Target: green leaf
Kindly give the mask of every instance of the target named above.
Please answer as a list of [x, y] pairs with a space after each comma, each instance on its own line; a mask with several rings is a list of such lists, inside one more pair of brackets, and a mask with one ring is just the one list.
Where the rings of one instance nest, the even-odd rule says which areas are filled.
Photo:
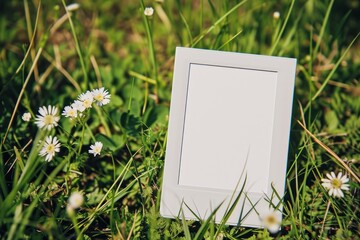
[[141, 102], [143, 101], [144, 94], [143, 93], [137, 86], [133, 86], [130, 84], [129, 84], [124, 87], [122, 92], [124, 97], [124, 100], [125, 98], [127, 102], [128, 101], [131, 99], [132, 101]]
[[147, 127], [151, 127], [154, 123], [161, 123], [165, 124], [166, 123], [169, 110], [168, 107], [159, 105], [149, 109], [146, 113], [144, 117], [144, 121]]
[[[124, 145], [124, 141], [117, 142], [110, 138], [105, 135], [99, 133], [95, 136], [96, 140], [101, 142], [103, 143], [103, 147], [106, 148], [110, 149], [111, 151], [115, 151]], [[119, 137], [115, 138], [118, 140], [119, 140]]]
[[122, 106], [124, 103], [124, 102], [120, 96], [116, 95], [111, 95], [111, 104], [116, 107]]
[[121, 115], [120, 122], [121, 125], [127, 134], [131, 136], [137, 136], [141, 131], [141, 124], [142, 126], [141, 120], [140, 118], [135, 116], [131, 113], [130, 112], [126, 112]]

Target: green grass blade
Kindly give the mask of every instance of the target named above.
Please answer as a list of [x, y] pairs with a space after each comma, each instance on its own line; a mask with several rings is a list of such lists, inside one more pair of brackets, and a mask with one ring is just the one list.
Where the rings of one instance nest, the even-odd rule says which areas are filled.
[[247, 2], [247, 0], [244, 0], [237, 4], [227, 12], [221, 17], [211, 26], [207, 29], [203, 31], [200, 35], [196, 37], [194, 41], [191, 45], [191, 47], [195, 47], [205, 36], [214, 30], [216, 26], [217, 26], [222, 22], [231, 14], [241, 6]]
[[[333, 68], [324, 81], [321, 86], [312, 98], [311, 101], [314, 102], [314, 101], [322, 92], [327, 85], [331, 78], [334, 74], [345, 57], [353, 45], [356, 41], [360, 34], [360, 31], [356, 36], [351, 42], [345, 50], [344, 52], [338, 60]], [[309, 108], [309, 104], [305, 107], [304, 111], [305, 111]]]
[[[1, 143], [0, 148], [0, 190], [1, 188], [0, 197], [0, 205], [4, 206], [3, 205], [3, 197], [5, 198], [8, 194], [8, 190], [6, 185], [5, 176], [4, 166], [3, 151], [3, 147]], [[0, 219], [0, 223], [2, 221], [1, 217]]]
[[86, 87], [89, 87], [88, 82], [88, 78], [87, 71], [85, 65], [85, 64], [81, 50], [81, 47], [78, 40], [74, 25], [72, 20], [71, 15], [66, 6], [65, 0], [62, 0], [63, 5], [68, 17], [69, 22], [73, 37], [75, 42], [75, 46], [77, 53], [79, 57], [81, 68], [83, 72], [84, 78], [84, 82]]
[[191, 32], [190, 27], [184, 15], [181, 10], [181, 2], [177, 0], [174, 2], [176, 2], [179, 13], [180, 18], [184, 25], [189, 38], [189, 44], [190, 46], [193, 41], [193, 37]]
[[311, 57], [315, 58], [317, 56], [319, 49], [321, 43], [323, 38], [326, 26], [328, 22], [331, 10], [334, 3], [334, 0], [331, 0], [327, 9], [327, 11], [323, 20], [323, 21], [319, 36], [313, 52], [313, 56]]
[[23, 171], [24, 167], [24, 163], [20, 153], [18, 149], [17, 150], [16, 146], [14, 146], [14, 151], [16, 156], [16, 160], [18, 163], [22, 171]]
[[227, 41], [222, 45], [221, 46], [216, 49], [219, 50], [220, 50], [226, 46], [239, 36], [243, 31], [242, 29], [238, 32]]
[[182, 224], [184, 232], [185, 237], [187, 240], [191, 240], [191, 237], [188, 225], [187, 225], [183, 211], [184, 210], [181, 210], [182, 220]]
[[29, 55], [34, 44], [36, 33], [37, 30], [39, 17], [40, 13], [41, 6], [41, 2], [40, 0], [38, 4], [38, 8], [37, 10], [35, 22], [34, 29], [30, 43], [27, 51], [21, 63], [17, 69], [15, 73], [15, 75], [18, 74], [21, 69], [25, 63], [26, 60]]
[[217, 212], [223, 203], [221, 203], [214, 209], [208, 218], [204, 221], [193, 239], [196, 240], [198, 240], [203, 239], [206, 232], [210, 226], [210, 224], [213, 220], [214, 222], [214, 218]]
[[277, 37], [275, 42], [272, 47], [269, 53], [269, 55], [273, 55], [275, 50], [277, 47], [281, 38], [286, 27], [290, 16], [294, 6], [295, 2], [295, 0], [292, 0], [292, 1], [289, 8], [288, 12], [283, 25]]
[[[67, 159], [64, 159], [61, 163], [57, 165], [55, 169], [52, 171], [50, 175], [48, 175], [46, 179], [36, 196], [31, 203], [23, 212], [21, 219], [22, 225], [21, 223], [19, 227], [16, 234], [18, 237], [18, 239], [22, 238], [24, 230], [27, 224], [30, 220], [29, 220], [33, 213], [40, 200], [40, 196], [44, 196], [43, 195], [49, 185], [63, 168], [64, 168], [65, 164], [67, 164]], [[39, 175], [39, 181], [43, 176], [44, 175]]]

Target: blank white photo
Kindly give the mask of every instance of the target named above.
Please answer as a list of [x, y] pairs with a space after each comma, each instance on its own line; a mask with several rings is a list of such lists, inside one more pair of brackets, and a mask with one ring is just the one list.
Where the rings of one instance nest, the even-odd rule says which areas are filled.
[[[189, 74], [182, 148], [179, 184], [188, 186], [234, 190], [238, 181], [243, 182], [246, 174], [248, 191], [266, 192], [268, 183], [270, 156], [273, 127], [277, 76], [277, 72], [261, 71], [251, 69], [233, 68], [218, 66], [212, 66], [200, 64], [191, 64]], [[240, 179], [242, 171], [245, 175]], [[201, 177], [198, 176], [201, 171]]]

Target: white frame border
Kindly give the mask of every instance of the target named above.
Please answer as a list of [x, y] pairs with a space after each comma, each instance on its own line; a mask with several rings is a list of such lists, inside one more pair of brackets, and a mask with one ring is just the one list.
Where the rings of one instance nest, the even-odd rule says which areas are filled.
[[[278, 74], [276, 89], [275, 106], [271, 156], [269, 172], [269, 181], [266, 193], [260, 192], [247, 193], [247, 195], [254, 203], [258, 201], [256, 209], [259, 214], [267, 212], [270, 205], [264, 199], [271, 196], [274, 188], [281, 197], [284, 196], [291, 117], [296, 64], [296, 59], [279, 57], [227, 52], [189, 48], [177, 47], [175, 61], [168, 133], [162, 190], [160, 212], [162, 216], [171, 218], [183, 216], [180, 214], [181, 208], [186, 219], [196, 219], [192, 212], [186, 207], [182, 207], [184, 202], [202, 218], [206, 218], [212, 210], [216, 208], [221, 202], [225, 201], [217, 213], [220, 217], [216, 217], [217, 223], [221, 218], [229, 203], [229, 197], [234, 193], [227, 190], [182, 186], [178, 185], [180, 166], [181, 147], [183, 135], [188, 87], [188, 81], [183, 81], [189, 78], [190, 64], [200, 64], [274, 72]], [[254, 210], [241, 222], [240, 226], [263, 227], [258, 214]], [[232, 225], [239, 225], [237, 214], [241, 211], [242, 202], [245, 201], [245, 209], [251, 210], [252, 206], [243, 196], [227, 224]], [[273, 203], [276, 204], [281, 200], [273, 198]]]

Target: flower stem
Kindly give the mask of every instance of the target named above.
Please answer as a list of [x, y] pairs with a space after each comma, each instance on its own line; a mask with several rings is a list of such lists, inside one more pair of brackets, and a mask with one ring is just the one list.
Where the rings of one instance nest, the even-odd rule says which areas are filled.
[[[158, 98], [158, 90], [159, 84], [158, 73], [158, 69], [154, 44], [154, 41], [151, 26], [150, 28], [150, 23], [148, 18], [143, 14], [143, 20], [145, 27], [147, 37], [148, 41], [148, 48], [150, 52], [150, 56], [152, 65], [152, 77], [156, 82], [154, 92], [156, 99], [157, 102]], [[143, 0], [140, 0], [141, 8], [143, 12], [145, 9], [145, 5]], [[148, 93], [148, 84], [145, 85], [146, 89], [146, 93]], [[145, 101], [145, 106], [143, 109], [143, 113], [144, 111], [146, 106], [146, 102]]]
[[71, 214], [70, 217], [74, 227], [77, 237], [76, 239], [82, 239], [80, 230], [79, 229], [79, 228], [75, 214]]
[[78, 151], [78, 155], [82, 154], [81, 153], [82, 146], [84, 141], [84, 137], [85, 129], [84, 122], [82, 125], [82, 129], [81, 140]]

